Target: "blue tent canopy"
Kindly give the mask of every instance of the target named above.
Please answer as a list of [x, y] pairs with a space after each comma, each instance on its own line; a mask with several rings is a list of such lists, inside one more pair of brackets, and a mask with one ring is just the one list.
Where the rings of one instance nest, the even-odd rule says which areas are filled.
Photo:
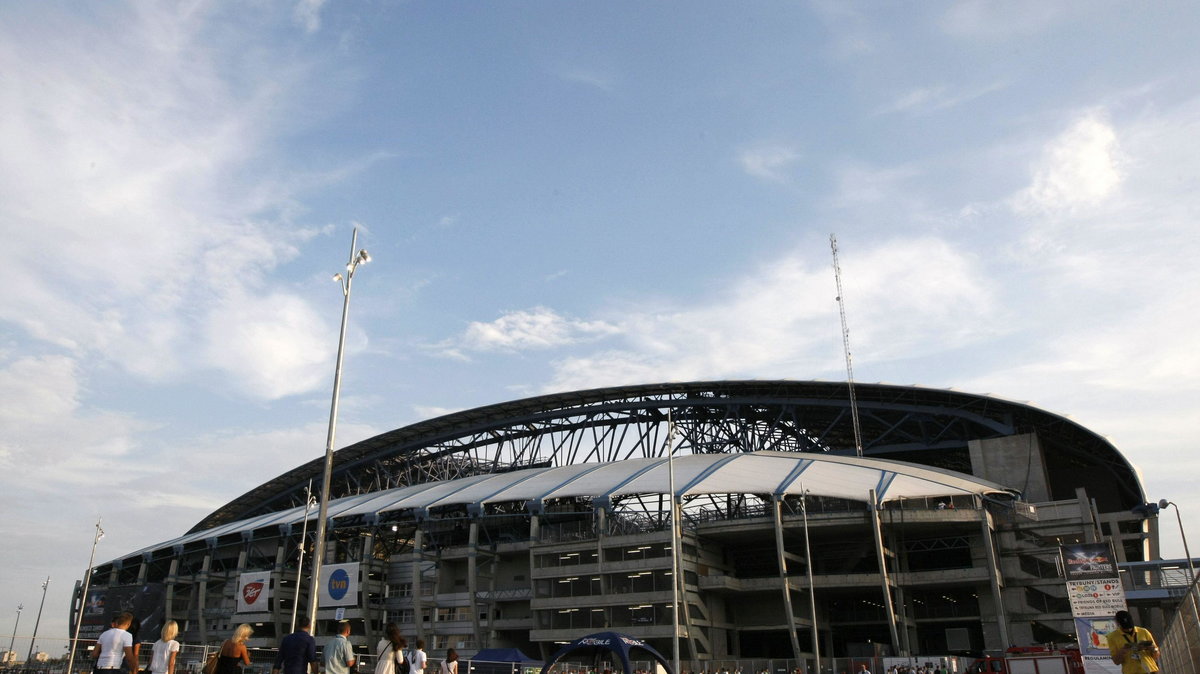
[[574, 653], [592, 655], [608, 651], [618, 656], [625, 674], [633, 674], [633, 669], [629, 657], [631, 649], [636, 648], [643, 650], [660, 663], [668, 674], [675, 674], [667, 660], [646, 642], [629, 636], [614, 632], [601, 632], [580, 638], [559, 649], [543, 666], [540, 674], [545, 674], [566, 656]]
[[474, 661], [497, 662], [536, 662], [537, 660], [526, 655], [518, 649], [514, 648], [495, 648], [480, 650], [469, 659]]

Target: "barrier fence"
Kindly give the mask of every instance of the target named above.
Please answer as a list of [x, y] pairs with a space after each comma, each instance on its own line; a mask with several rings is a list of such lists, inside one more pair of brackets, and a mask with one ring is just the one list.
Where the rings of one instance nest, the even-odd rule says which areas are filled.
[[1181, 598], [1176, 612], [1160, 641], [1161, 670], [1169, 674], [1200, 674], [1200, 583], [1193, 582]]
[[[862, 664], [873, 674], [886, 674], [888, 667], [896, 663], [898, 658], [857, 657], [853, 658], [822, 658], [820, 672], [815, 668], [812, 660], [776, 659], [681, 660], [679, 674], [858, 674]], [[0, 667], [3, 674], [66, 674], [69, 640], [39, 640], [37, 648], [51, 657], [47, 661], [24, 663], [25, 654], [18, 648], [21, 664]], [[459, 663], [459, 674], [538, 674], [541, 662], [511, 663], [488, 662], [462, 658]], [[182, 644], [176, 659], [176, 674], [199, 674], [206, 660], [219, 647]], [[601, 674], [619, 671], [620, 662], [611, 658], [596, 661], [566, 660], [557, 664], [554, 674]], [[270, 674], [277, 650], [272, 648], [251, 648], [249, 652], [252, 664], [244, 668], [243, 674]], [[90, 674], [93, 664], [86, 645], [82, 641], [76, 654], [73, 674]], [[374, 655], [359, 653], [356, 671], [360, 674], [372, 674], [376, 659]], [[145, 641], [139, 651], [139, 669], [148, 669], [153, 643]], [[630, 664], [637, 670], [651, 674], [656, 672], [655, 661], [634, 658]], [[427, 674], [438, 674], [441, 657], [430, 656]], [[937, 664], [917, 658], [912, 661], [912, 671], [928, 665], [930, 673]], [[1192, 671], [1171, 669], [1170, 673]], [[962, 674], [952, 670], [947, 674]]]

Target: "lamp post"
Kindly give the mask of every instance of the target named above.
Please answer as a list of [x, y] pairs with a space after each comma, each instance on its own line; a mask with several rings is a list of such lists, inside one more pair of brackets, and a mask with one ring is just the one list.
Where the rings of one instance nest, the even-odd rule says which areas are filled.
[[[290, 632], [295, 632], [299, 599], [300, 585], [303, 572], [304, 554], [306, 540], [307, 524], [309, 511], [316, 502], [311, 492], [311, 480], [306, 490], [306, 499], [304, 521], [302, 529], [302, 533], [299, 545], [299, 556], [297, 569], [296, 588], [296, 594], [293, 604]], [[315, 586], [310, 588], [310, 592], [316, 592]]]
[[78, 613], [74, 633], [72, 638], [66, 674], [72, 674], [74, 659], [77, 648], [83, 618], [86, 608], [87, 596], [94, 560], [95, 550], [98, 543], [104, 536], [104, 532], [100, 525], [102, 518], [98, 518], [95, 528], [95, 533], [88, 565], [84, 575], [84, 583], [80, 597]]
[[1160, 509], [1165, 509], [1169, 506], [1174, 506], [1176, 512], [1178, 525], [1179, 527], [1189, 571], [1189, 585], [1196, 580], [1195, 571], [1188, 546], [1187, 541], [1178, 506], [1167, 499], [1160, 499], [1158, 505]]
[[669, 490], [671, 512], [670, 517], [671, 537], [672, 603], [672, 665], [674, 674], [680, 674], [679, 611], [681, 567], [681, 531], [679, 527], [679, 518], [681, 510], [676, 501], [673, 459], [673, 444], [676, 432], [676, 427], [671, 417], [671, 410], [668, 408], [668, 435], [665, 446], [667, 458]]
[[353, 277], [358, 266], [372, 260], [365, 249], [357, 250], [357, 227], [353, 232], [349, 259], [346, 265], [346, 272], [335, 274], [333, 280], [339, 283], [344, 297], [341, 321], [326, 447], [322, 486], [320, 497], [318, 518], [312, 575], [310, 585], [309, 616], [313, 624], [313, 634], [317, 632], [317, 613], [320, 591], [320, 572], [325, 554], [328, 504], [333, 463], [333, 451], [337, 414], [339, 402], [345, 341], [348, 321], [349, 304]]
[[805, 540], [805, 552], [806, 572], [809, 591], [810, 611], [810, 619], [812, 624], [811, 639], [811, 646], [814, 657], [814, 666], [816, 674], [821, 674], [821, 660], [815, 598], [815, 589], [813, 564], [809, 534], [809, 527], [807, 511], [807, 497], [809, 492], [801, 485], [801, 507]]
[[19, 603], [17, 609], [17, 614], [12, 637], [10, 640], [10, 645], [8, 649], [8, 653], [12, 653], [15, 665], [15, 653], [13, 650], [13, 646], [15, 641], [15, 637], [18, 629], [20, 616], [23, 609], [23, 604]]
[[30, 647], [26, 662], [27, 663], [32, 661], [35, 647], [37, 634], [43, 607], [50, 579], [49, 575], [46, 580], [42, 585], [43, 593], [36, 620]]

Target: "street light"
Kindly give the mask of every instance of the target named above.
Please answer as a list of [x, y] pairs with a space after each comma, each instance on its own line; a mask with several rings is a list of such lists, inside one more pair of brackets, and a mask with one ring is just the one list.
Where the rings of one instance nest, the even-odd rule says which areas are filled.
[[42, 583], [43, 594], [35, 622], [35, 626], [29, 652], [26, 662], [32, 662], [37, 635], [39, 625], [46, 594], [50, 580], [49, 575], [43, 585]]
[[[304, 553], [306, 541], [307, 524], [309, 512], [312, 506], [316, 504], [316, 500], [311, 491], [311, 479], [309, 485], [306, 489], [306, 500], [304, 518], [301, 537], [299, 545], [299, 558], [298, 562], [296, 584], [291, 621], [291, 628], [290, 632], [295, 632], [301, 579], [303, 572]], [[316, 590], [315, 586], [310, 588], [310, 593]]]
[[357, 250], [357, 227], [353, 232], [349, 259], [346, 265], [345, 274], [339, 273], [334, 275], [333, 280], [340, 284], [344, 299], [336, 361], [333, 389], [325, 455], [322, 489], [321, 489], [312, 576], [310, 584], [309, 616], [313, 624], [313, 634], [317, 632], [317, 613], [320, 590], [320, 572], [325, 554], [326, 534], [326, 523], [333, 462], [333, 450], [344, 354], [352, 280], [359, 265], [370, 262], [371, 258], [365, 249]]
[[13, 660], [15, 665], [15, 652], [13, 651], [13, 647], [19, 623], [20, 616], [23, 609], [23, 604], [19, 603], [17, 609], [16, 621], [14, 627], [12, 638], [10, 640], [10, 645], [8, 649], [8, 653], [12, 653]]
[[1165, 509], [1169, 506], [1174, 506], [1176, 512], [1178, 525], [1179, 527], [1189, 571], [1189, 586], [1195, 579], [1195, 571], [1186, 538], [1178, 506], [1174, 503], [1166, 499], [1160, 499], [1157, 505], [1160, 510]]
[[72, 639], [66, 674], [72, 674], [74, 659], [77, 647], [83, 618], [86, 608], [87, 596], [94, 560], [96, 546], [103, 537], [104, 532], [100, 525], [102, 518], [98, 518], [95, 528], [95, 533], [88, 565], [84, 575], [84, 583], [80, 597], [78, 614], [74, 634]]

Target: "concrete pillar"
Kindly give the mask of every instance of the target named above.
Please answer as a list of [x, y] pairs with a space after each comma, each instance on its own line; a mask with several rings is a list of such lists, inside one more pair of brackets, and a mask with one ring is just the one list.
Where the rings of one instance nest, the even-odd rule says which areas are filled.
[[610, 615], [611, 607], [605, 606], [604, 599], [609, 593], [609, 583], [603, 572], [604, 564], [604, 543], [607, 526], [607, 512], [603, 506], [595, 507], [595, 515], [597, 523], [597, 542], [596, 546], [597, 562], [597, 574], [600, 579], [599, 584], [599, 604], [604, 607], [604, 627], [608, 627], [610, 623]]
[[801, 659], [801, 652], [792, 603], [790, 583], [787, 571], [787, 562], [783, 537], [782, 508], [781, 496], [777, 495], [772, 500], [777, 562], [783, 597], [783, 604], [786, 617], [786, 621], [794, 659], [798, 661]]
[[[362, 576], [360, 585], [362, 614], [367, 636], [383, 632], [372, 625], [379, 608], [371, 603], [371, 590], [376, 587], [371, 579], [371, 572], [378, 568], [374, 555], [375, 534], [369, 531], [363, 539], [360, 557], [360, 572]], [[373, 648], [374, 644], [367, 638], [368, 646]]]
[[976, 477], [1011, 486], [1021, 491], [1025, 501], [1035, 503], [1053, 501], [1050, 490], [1048, 474], [1037, 434], [1029, 433], [996, 438], [968, 441], [968, 448], [971, 464], [971, 473]]
[[[469, 601], [473, 633], [477, 639], [481, 639], [482, 635], [479, 617], [478, 589], [478, 544], [479, 526], [478, 519], [473, 517], [470, 522], [468, 548], [468, 565], [467, 574]], [[486, 644], [477, 644], [477, 648], [487, 648]]]
[[872, 533], [874, 539], [886, 617], [889, 628], [893, 652], [900, 653], [900, 644], [896, 622], [896, 617], [887, 569], [885, 549], [883, 544], [882, 529], [879, 512], [880, 507], [875, 489], [870, 489], [868, 503], [870, 512]]
[[173, 619], [174, 613], [173, 609], [174, 601], [174, 594], [176, 590], [179, 561], [182, 553], [177, 553], [172, 556], [165, 584], [165, 615], [168, 620]]
[[215, 539], [207, 547], [198, 576], [198, 585], [196, 606], [197, 616], [200, 627], [200, 640], [202, 644], [208, 644], [207, 622], [205, 614], [207, 599], [208, 582], [212, 558], [215, 548]]
[[289, 536], [280, 535], [276, 540], [276, 553], [271, 575], [275, 589], [272, 602], [272, 621], [275, 626], [275, 633], [278, 638], [290, 632], [290, 625], [291, 611], [284, 612], [281, 607], [281, 601], [283, 597], [282, 585], [286, 572], [284, 568], [288, 546]]
[[991, 516], [986, 509], [981, 511], [981, 533], [983, 538], [993, 599], [1001, 643], [998, 648], [1007, 648], [1010, 643], [1006, 613], [1003, 601], [1000, 562], [992, 533]]
[[422, 576], [421, 572], [423, 540], [423, 533], [419, 526], [415, 530], [413, 537], [413, 544], [411, 574], [412, 592], [412, 601], [416, 634], [418, 639], [425, 639], [423, 620], [422, 618], [423, 608], [422, 590], [421, 586]]

